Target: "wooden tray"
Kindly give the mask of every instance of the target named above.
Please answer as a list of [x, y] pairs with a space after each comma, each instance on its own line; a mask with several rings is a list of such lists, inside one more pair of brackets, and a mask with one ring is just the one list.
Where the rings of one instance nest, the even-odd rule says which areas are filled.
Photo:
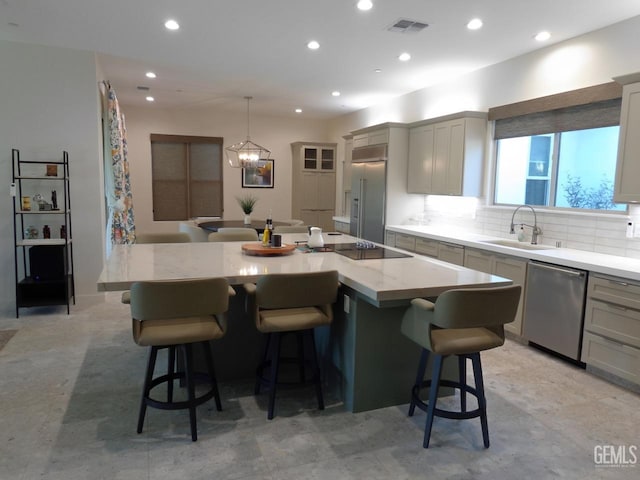
[[254, 243], [246, 243], [242, 245], [242, 250], [245, 254], [249, 255], [260, 256], [276, 256], [287, 255], [291, 253], [296, 249], [295, 245], [284, 244], [280, 247], [274, 247], [264, 246], [259, 242]]

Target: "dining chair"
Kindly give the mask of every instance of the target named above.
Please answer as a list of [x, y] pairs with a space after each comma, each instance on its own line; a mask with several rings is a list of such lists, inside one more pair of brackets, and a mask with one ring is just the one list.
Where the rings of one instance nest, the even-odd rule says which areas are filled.
[[[428, 449], [434, 416], [452, 419], [467, 419], [480, 417], [484, 447], [489, 448], [489, 436], [480, 352], [502, 346], [505, 339], [503, 324], [512, 322], [515, 318], [521, 293], [521, 285], [503, 287], [456, 289], [447, 291], [438, 296], [434, 303], [421, 298], [412, 300], [410, 306], [405, 313], [401, 325], [401, 333], [422, 347], [420, 359], [415, 382], [411, 391], [411, 398], [408, 415], [413, 416], [416, 406], [427, 413], [423, 444]], [[443, 410], [436, 407], [438, 393], [440, 385], [460, 390], [460, 411]], [[458, 358], [459, 380], [455, 381], [441, 378], [443, 359], [453, 355]], [[468, 359], [472, 361], [475, 389], [466, 383], [466, 365]], [[466, 394], [476, 396], [478, 408], [470, 411], [466, 407]], [[424, 380], [425, 371], [431, 354], [434, 354], [431, 379]], [[420, 390], [429, 388], [428, 403], [420, 399]]]
[[243, 241], [258, 241], [258, 234], [256, 230], [252, 228], [245, 228], [241, 227], [237, 228], [220, 228], [215, 232], [210, 233], [208, 237], [209, 242]]
[[309, 227], [305, 225], [291, 225], [287, 226], [274, 226], [274, 233], [278, 234], [289, 233], [309, 233]]

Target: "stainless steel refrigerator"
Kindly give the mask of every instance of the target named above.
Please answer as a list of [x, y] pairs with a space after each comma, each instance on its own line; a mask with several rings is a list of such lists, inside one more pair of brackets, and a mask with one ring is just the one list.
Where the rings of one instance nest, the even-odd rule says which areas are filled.
[[384, 243], [385, 209], [386, 161], [381, 160], [352, 163], [352, 176], [350, 230], [350, 234], [369, 241], [380, 243]]

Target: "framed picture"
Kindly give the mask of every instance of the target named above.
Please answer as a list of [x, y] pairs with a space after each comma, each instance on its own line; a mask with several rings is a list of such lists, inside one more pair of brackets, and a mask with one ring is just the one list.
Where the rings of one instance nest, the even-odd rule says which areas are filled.
[[246, 168], [242, 168], [242, 188], [274, 188], [274, 162], [273, 158], [268, 160], [260, 161], [261, 166]]

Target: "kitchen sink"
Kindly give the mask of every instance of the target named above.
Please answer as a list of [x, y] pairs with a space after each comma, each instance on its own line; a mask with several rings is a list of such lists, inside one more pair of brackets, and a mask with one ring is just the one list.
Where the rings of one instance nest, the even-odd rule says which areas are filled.
[[494, 245], [504, 246], [524, 250], [548, 250], [556, 248], [548, 245], [535, 245], [528, 243], [516, 241], [514, 240], [501, 239], [497, 240], [485, 240], [481, 242]]

